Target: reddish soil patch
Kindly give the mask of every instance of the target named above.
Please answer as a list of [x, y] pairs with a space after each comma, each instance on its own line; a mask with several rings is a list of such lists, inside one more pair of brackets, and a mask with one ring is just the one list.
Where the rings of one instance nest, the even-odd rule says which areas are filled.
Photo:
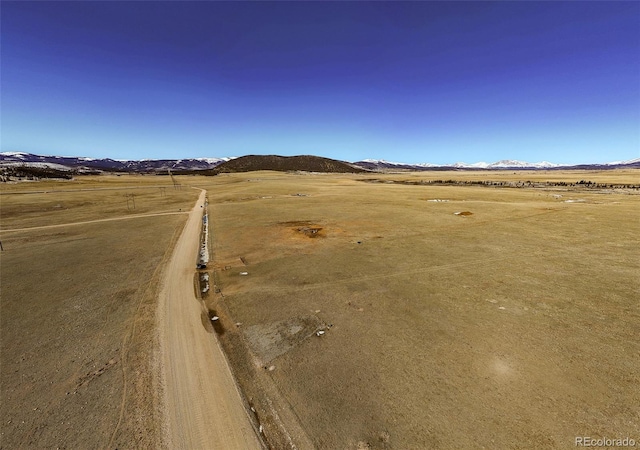
[[281, 222], [278, 224], [285, 226], [296, 233], [301, 234], [309, 238], [327, 237], [326, 236], [324, 231], [324, 227], [316, 223], [309, 221], [290, 221], [286, 222]]

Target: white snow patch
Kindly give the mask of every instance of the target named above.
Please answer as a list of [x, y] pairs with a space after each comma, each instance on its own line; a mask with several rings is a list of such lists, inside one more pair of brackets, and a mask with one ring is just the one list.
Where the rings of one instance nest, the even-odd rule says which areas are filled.
[[471, 164], [470, 164], [463, 162], [457, 162], [451, 165], [452, 167], [463, 168], [485, 168], [489, 166], [489, 164], [485, 162], [479, 162]]
[[194, 158], [194, 160], [199, 161], [205, 162], [209, 164], [212, 164], [217, 163], [222, 161], [226, 161], [229, 159], [227, 158], [218, 158], [204, 157], [200, 157], [198, 158]]
[[439, 164], [427, 163], [418, 163], [414, 165], [420, 167], [441, 167], [443, 166]]
[[38, 168], [49, 168], [58, 170], [63, 171], [70, 171], [73, 169], [64, 165], [54, 163], [38, 162], [29, 162], [7, 161], [0, 161], [0, 165], [5, 166], [31, 167]]
[[384, 164], [400, 166], [411, 165], [411, 164], [396, 162], [389, 161], [382, 159], [378, 160], [374, 159], [366, 159], [361, 161], [376, 164]]
[[634, 159], [626, 160], [609, 162], [604, 164], [605, 165], [618, 165], [631, 164], [640, 162], [640, 158], [636, 158]]
[[0, 152], [0, 155], [9, 157], [13, 157], [21, 159], [23, 159], [30, 154], [22, 152]]

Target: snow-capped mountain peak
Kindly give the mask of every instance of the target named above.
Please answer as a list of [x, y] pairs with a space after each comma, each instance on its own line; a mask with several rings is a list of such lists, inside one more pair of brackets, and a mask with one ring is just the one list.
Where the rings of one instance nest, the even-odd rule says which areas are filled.
[[491, 164], [484, 162], [478, 162], [470, 164], [468, 164], [464, 162], [457, 162], [453, 164], [452, 163], [451, 167], [462, 168], [486, 168], [490, 166]]
[[403, 166], [407, 164], [405, 163], [388, 161], [383, 159], [366, 159], [362, 161], [375, 164], [380, 164], [396, 166]]

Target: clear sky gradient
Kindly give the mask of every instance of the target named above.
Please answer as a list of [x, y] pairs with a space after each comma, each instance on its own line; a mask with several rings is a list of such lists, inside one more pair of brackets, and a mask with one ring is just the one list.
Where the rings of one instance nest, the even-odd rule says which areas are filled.
[[491, 162], [502, 159], [567, 163], [606, 162], [640, 157], [640, 2], [352, 2], [346, 3], [162, 2], [1, 2], [1, 151], [127, 159], [241, 156], [247, 154], [311, 154], [353, 161], [369, 158], [415, 163]]

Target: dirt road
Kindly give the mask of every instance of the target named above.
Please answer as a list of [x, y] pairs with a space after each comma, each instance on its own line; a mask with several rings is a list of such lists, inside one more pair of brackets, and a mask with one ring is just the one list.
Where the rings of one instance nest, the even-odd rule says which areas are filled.
[[169, 212], [162, 212], [141, 214], [113, 217], [109, 218], [75, 222], [41, 226], [9, 229], [0, 229], [0, 233], [19, 232], [40, 230], [64, 227], [78, 225], [82, 225], [103, 222], [141, 218], [169, 215], [186, 214], [186, 212], [179, 212], [171, 211]]
[[216, 336], [203, 326], [201, 302], [194, 295], [193, 276], [199, 244], [199, 235], [205, 191], [202, 191], [179, 239], [167, 267], [159, 302], [158, 319], [161, 355], [160, 360], [164, 389], [165, 433], [166, 444], [169, 448], [208, 449], [258, 449], [262, 448], [242, 403], [240, 395]]

